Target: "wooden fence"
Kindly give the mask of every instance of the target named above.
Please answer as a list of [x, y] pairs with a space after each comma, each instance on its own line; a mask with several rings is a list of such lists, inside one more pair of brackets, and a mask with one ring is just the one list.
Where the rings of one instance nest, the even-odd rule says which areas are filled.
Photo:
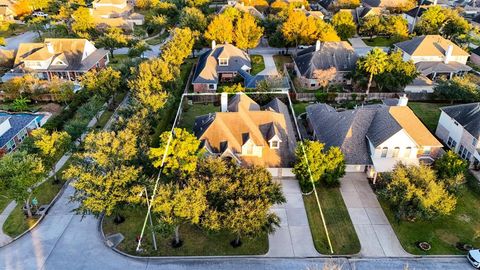
[[[368, 100], [381, 100], [391, 98], [397, 98], [405, 93], [401, 92], [394, 93], [390, 92], [377, 92], [369, 93], [367, 98], [365, 93], [360, 92], [342, 93], [331, 92], [326, 94], [329, 101], [334, 101], [338, 102], [350, 100], [360, 101], [365, 99]], [[293, 93], [292, 98], [298, 101], [317, 101], [316, 95], [313, 91], [310, 93], [303, 92], [297, 93]], [[406, 93], [410, 101], [423, 101], [432, 99], [432, 95], [427, 93]]]

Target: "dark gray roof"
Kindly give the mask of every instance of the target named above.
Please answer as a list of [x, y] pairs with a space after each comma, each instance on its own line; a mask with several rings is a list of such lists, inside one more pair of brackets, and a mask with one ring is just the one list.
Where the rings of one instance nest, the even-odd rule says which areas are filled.
[[471, 54], [475, 54], [479, 56], [480, 56], [480, 46], [471, 51]]
[[337, 112], [334, 108], [326, 104], [316, 104], [307, 107], [307, 113], [318, 140], [324, 143], [327, 148], [334, 146], [340, 147], [345, 156], [346, 164], [371, 164], [366, 137], [368, 129], [375, 115], [377, 108], [381, 105], [376, 105], [361, 107], [354, 110], [349, 110], [341, 112]]
[[383, 100], [382, 99], [383, 104], [384, 104], [388, 106], [394, 106], [398, 105], [399, 99], [397, 98], [388, 98]]
[[294, 59], [297, 66], [302, 76], [308, 78], [312, 78], [316, 70], [325, 70], [334, 67], [338, 71], [350, 71], [354, 69], [358, 57], [353, 48], [348, 42], [343, 41], [339, 42], [322, 42], [318, 51], [316, 51], [315, 45], [304, 50], [300, 51]]
[[373, 145], [376, 147], [398, 132], [403, 129], [398, 123], [392, 116], [389, 112], [389, 106], [383, 106], [376, 110], [375, 116], [370, 126], [366, 135]]
[[[243, 66], [245, 66], [249, 69], [251, 69], [251, 64], [250, 59], [247, 53], [234, 46], [230, 44], [224, 44], [220, 45], [217, 45], [214, 49], [210, 49], [200, 56], [198, 62], [194, 75], [193, 83], [218, 83], [218, 73], [227, 72], [237, 72], [242, 69]], [[220, 58], [228, 58], [228, 66], [220, 66], [218, 62]]]
[[435, 61], [429, 61], [427, 62], [419, 62], [415, 64], [417, 69], [422, 75], [427, 76], [431, 74], [438, 73], [450, 73], [467, 72], [473, 69], [470, 66], [457, 62], [452, 61], [448, 63], [441, 62]]
[[467, 130], [470, 134], [476, 138], [480, 138], [480, 103], [469, 103], [471, 104], [453, 105], [455, 106], [442, 107], [441, 110], [454, 119]]
[[[10, 122], [11, 128], [2, 135], [0, 137], [0, 148], [4, 146], [9, 141], [20, 131], [29, 125], [38, 115], [22, 114], [9, 114], [0, 112], [0, 117], [3, 118], [8, 118]], [[4, 121], [0, 120], [0, 123]]]
[[410, 16], [411, 17], [415, 18], [416, 16], [421, 17], [422, 15], [427, 9], [422, 7], [416, 7], [404, 13]]

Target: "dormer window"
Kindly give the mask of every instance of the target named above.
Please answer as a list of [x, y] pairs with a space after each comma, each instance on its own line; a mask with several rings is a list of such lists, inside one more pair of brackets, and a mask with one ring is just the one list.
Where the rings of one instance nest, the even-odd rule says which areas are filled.
[[228, 66], [228, 60], [230, 59], [226, 58], [219, 58], [219, 66]]
[[271, 141], [270, 144], [270, 148], [274, 149], [278, 149], [279, 147], [279, 141], [274, 140], [276, 141]]

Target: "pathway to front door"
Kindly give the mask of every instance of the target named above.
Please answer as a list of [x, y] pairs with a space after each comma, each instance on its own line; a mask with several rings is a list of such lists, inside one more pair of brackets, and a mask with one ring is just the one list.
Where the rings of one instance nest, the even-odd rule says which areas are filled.
[[404, 251], [399, 241], [381, 207], [376, 196], [370, 186], [364, 173], [347, 173], [341, 180], [341, 193], [346, 205], [357, 234], [361, 244], [361, 256], [366, 257], [407, 257], [411, 255]]

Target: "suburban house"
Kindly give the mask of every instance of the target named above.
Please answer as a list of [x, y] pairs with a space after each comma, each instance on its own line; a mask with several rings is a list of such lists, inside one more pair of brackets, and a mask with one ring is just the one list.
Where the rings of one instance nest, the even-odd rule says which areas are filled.
[[242, 12], [248, 13], [254, 17], [258, 19], [263, 20], [265, 17], [263, 13], [258, 10], [253, 6], [249, 6], [244, 4], [243, 2], [241, 3], [238, 2], [233, 0], [227, 1], [227, 5], [222, 6], [222, 7], [218, 13], [220, 14], [224, 12], [228, 7], [232, 7]]
[[415, 78], [411, 83], [405, 86], [404, 91], [404, 92], [409, 93], [433, 93], [434, 91], [434, 87], [435, 85], [433, 81], [427, 77], [421, 74]]
[[321, 11], [317, 10], [309, 10], [305, 8], [306, 7], [302, 5], [300, 8], [295, 8], [294, 11], [296, 11], [303, 12], [307, 17], [311, 17], [309, 16], [319, 19], [324, 19], [324, 15]]
[[381, 7], [379, 8], [398, 10], [403, 9], [406, 7], [414, 6], [416, 1], [414, 0], [366, 0], [362, 0], [362, 5], [366, 7]]
[[451, 41], [444, 38], [439, 35], [425, 35], [423, 36], [419, 36], [407, 41], [401, 42], [394, 45], [396, 49], [402, 52], [404, 61], [412, 60], [415, 64], [418, 71], [423, 75], [433, 80], [440, 75], [446, 76], [450, 78], [454, 75], [461, 75], [471, 70], [472, 68], [466, 65], [468, 59], [470, 55], [465, 51]]
[[8, 72], [2, 77], [2, 82], [17, 76], [22, 76], [27, 73], [31, 73], [36, 74], [38, 78], [48, 80], [55, 76], [62, 79], [75, 81], [82, 75], [90, 70], [105, 68], [109, 61], [108, 51], [103, 49], [98, 49], [89, 41], [85, 39], [47, 39], [42, 43], [21, 43], [18, 48], [15, 57], [13, 69]]
[[125, 31], [133, 31], [134, 25], [144, 25], [144, 16], [141, 14], [133, 13], [133, 5], [127, 2], [127, 0], [96, 0], [92, 2], [92, 8], [90, 8], [90, 12], [96, 24], [98, 29], [103, 29], [111, 27], [116, 28], [120, 28]]
[[16, 15], [15, 11], [13, 7], [15, 3], [15, 1], [11, 0], [0, 0], [0, 22], [9, 21], [14, 21], [14, 18]]
[[407, 11], [402, 14], [402, 17], [407, 20], [408, 26], [410, 30], [413, 30], [414, 26], [414, 25], [427, 9], [426, 7], [421, 6], [419, 7], [415, 7]]
[[31, 131], [38, 128], [45, 122], [44, 115], [36, 114], [13, 114], [2, 112], [0, 112], [0, 157], [16, 149], [20, 144], [28, 135]]
[[243, 165], [259, 165], [267, 167], [291, 167], [294, 160], [294, 152], [296, 145], [294, 129], [287, 106], [277, 98], [273, 99], [269, 103], [262, 107], [245, 94], [241, 93], [236, 94], [228, 100], [228, 96], [225, 92], [221, 97], [221, 111], [197, 117], [195, 121], [194, 130], [196, 136], [202, 142], [202, 146], [208, 155], [230, 158]]
[[408, 99], [404, 96], [397, 101], [396, 107], [380, 104], [358, 107], [352, 110], [338, 111], [326, 104], [319, 103], [307, 107], [307, 119], [309, 127], [313, 132], [315, 139], [324, 143], [327, 148], [332, 146], [339, 147], [344, 154], [347, 167], [347, 171], [366, 171], [370, 177], [375, 177], [376, 173], [391, 171], [397, 163], [401, 162], [405, 164], [418, 164], [422, 162], [430, 163], [437, 157], [443, 146], [428, 130], [415, 115], [407, 105]]
[[295, 58], [294, 56], [294, 68], [297, 76], [302, 87], [309, 89], [316, 89], [323, 85], [330, 83], [343, 83], [350, 84], [351, 80], [346, 78], [346, 75], [352, 71], [355, 67], [358, 57], [353, 48], [347, 41], [333, 42], [323, 42], [317, 41], [316, 46], [307, 48], [299, 52]]
[[195, 93], [206, 92], [216, 92], [219, 82], [231, 82], [236, 78], [240, 71], [243, 71], [249, 73], [252, 67], [250, 58], [247, 53], [231, 44], [226, 44], [216, 45], [215, 40], [212, 43], [212, 48], [208, 50], [200, 56], [195, 70], [192, 82]]
[[463, 158], [470, 161], [473, 164], [477, 165], [480, 160], [480, 103], [469, 103], [471, 104], [466, 104], [443, 107], [440, 109], [441, 113], [436, 131], [436, 135], [449, 147]]

